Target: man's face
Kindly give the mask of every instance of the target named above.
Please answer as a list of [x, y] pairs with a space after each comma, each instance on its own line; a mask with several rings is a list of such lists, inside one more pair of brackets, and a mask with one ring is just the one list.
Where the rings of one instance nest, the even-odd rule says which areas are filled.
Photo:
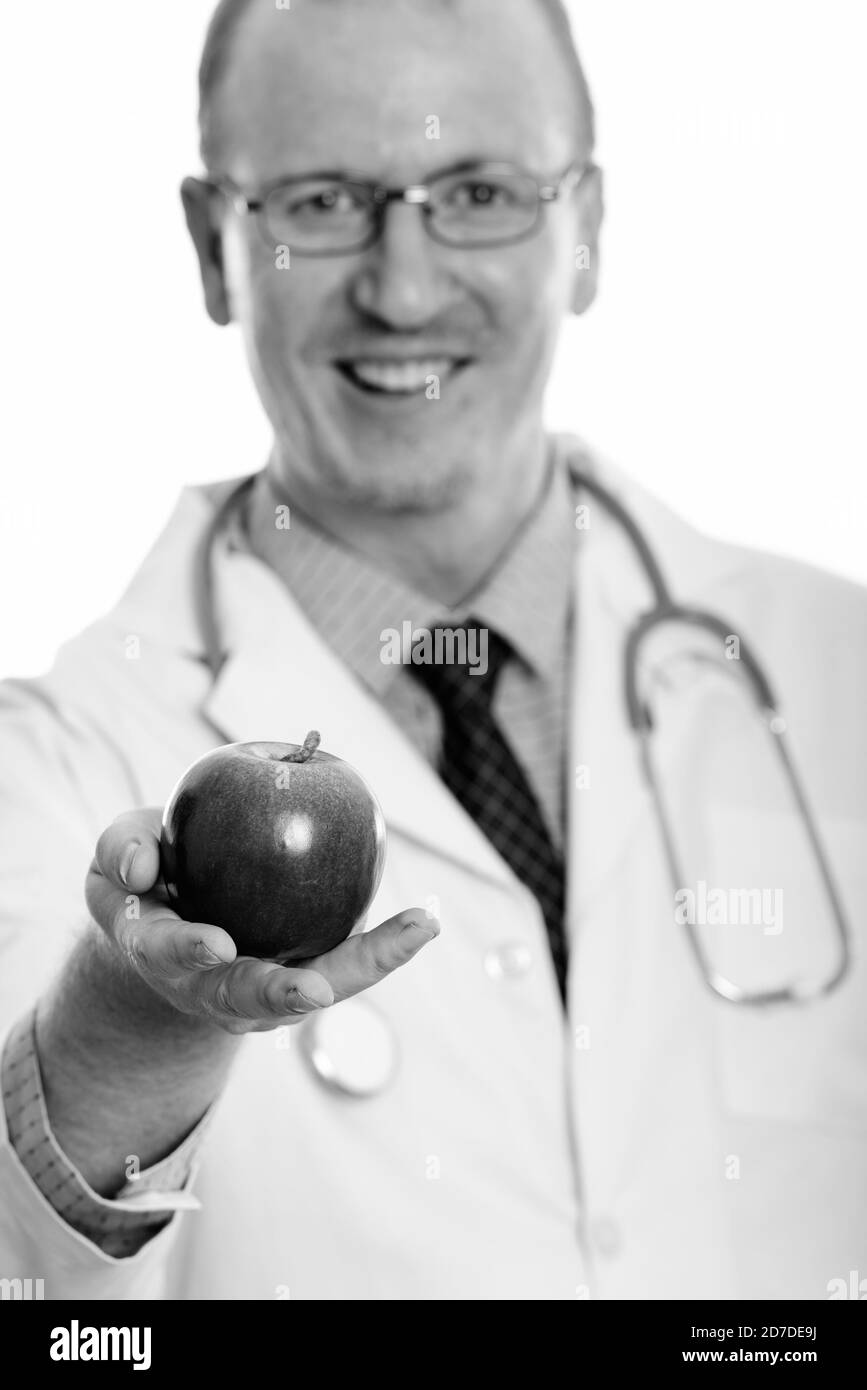
[[[276, 434], [284, 480], [305, 495], [377, 511], [437, 511], [489, 486], [509, 487], [523, 451], [534, 450], [541, 437], [541, 403], [560, 324], [571, 304], [583, 308], [593, 295], [592, 271], [576, 270], [576, 246], [594, 241], [599, 192], [592, 183], [544, 210], [539, 230], [527, 241], [491, 249], [455, 249], [427, 236], [420, 207], [392, 202], [380, 241], [360, 252], [325, 258], [292, 256], [289, 269], [281, 269], [250, 218], [222, 208], [224, 268], [231, 314], [240, 323], [259, 394]], [[462, 0], [454, 5], [406, 0], [295, 0], [288, 11], [262, 0], [242, 20], [219, 96], [222, 172], [252, 194], [269, 180], [321, 171], [352, 170], [388, 186], [416, 184], [464, 160], [517, 164], [546, 182], [586, 155], [566, 68], [536, 0]], [[439, 378], [439, 396], [430, 390], [430, 376]]]

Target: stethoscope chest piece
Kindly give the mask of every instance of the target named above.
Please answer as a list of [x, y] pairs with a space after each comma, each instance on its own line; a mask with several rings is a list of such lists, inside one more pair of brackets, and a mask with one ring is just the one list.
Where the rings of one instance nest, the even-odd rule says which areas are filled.
[[299, 1028], [299, 1043], [312, 1072], [323, 1085], [348, 1096], [367, 1098], [382, 1093], [394, 1079], [398, 1064], [398, 1045], [393, 1029], [381, 1011], [364, 999], [352, 998], [312, 1016]]

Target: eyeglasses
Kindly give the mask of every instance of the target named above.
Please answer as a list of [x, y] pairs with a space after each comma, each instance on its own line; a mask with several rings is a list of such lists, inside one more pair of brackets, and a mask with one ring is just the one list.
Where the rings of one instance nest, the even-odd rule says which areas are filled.
[[255, 215], [264, 243], [271, 249], [284, 245], [301, 256], [330, 256], [362, 251], [375, 243], [382, 233], [387, 207], [394, 201], [420, 207], [424, 226], [431, 239], [450, 247], [479, 249], [514, 244], [532, 235], [540, 224], [543, 205], [561, 200], [575, 190], [595, 165], [572, 163], [554, 182], [542, 183], [527, 172], [505, 163], [463, 164], [435, 176], [426, 184], [390, 188], [349, 172], [323, 172], [266, 183], [255, 196], [245, 193], [228, 177], [213, 177], [205, 181], [229, 199], [239, 215]]

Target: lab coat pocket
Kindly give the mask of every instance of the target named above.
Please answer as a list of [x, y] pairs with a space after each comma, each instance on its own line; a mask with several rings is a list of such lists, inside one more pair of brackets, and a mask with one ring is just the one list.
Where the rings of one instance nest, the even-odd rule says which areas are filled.
[[863, 1041], [858, 1042], [846, 1008], [831, 1000], [800, 1005], [775, 1005], [756, 1012], [739, 1005], [727, 1010], [720, 1004], [718, 1060], [723, 1107], [731, 1115], [765, 1121], [776, 1121], [867, 1138], [867, 1097], [865, 1093], [865, 1053]]

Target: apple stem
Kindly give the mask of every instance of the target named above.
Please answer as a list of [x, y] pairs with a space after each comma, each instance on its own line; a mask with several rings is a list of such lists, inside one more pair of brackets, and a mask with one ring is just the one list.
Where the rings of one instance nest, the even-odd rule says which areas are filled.
[[314, 730], [307, 733], [303, 745], [296, 751], [286, 755], [280, 760], [295, 763], [305, 763], [313, 756], [320, 744], [321, 738], [320, 733]]

